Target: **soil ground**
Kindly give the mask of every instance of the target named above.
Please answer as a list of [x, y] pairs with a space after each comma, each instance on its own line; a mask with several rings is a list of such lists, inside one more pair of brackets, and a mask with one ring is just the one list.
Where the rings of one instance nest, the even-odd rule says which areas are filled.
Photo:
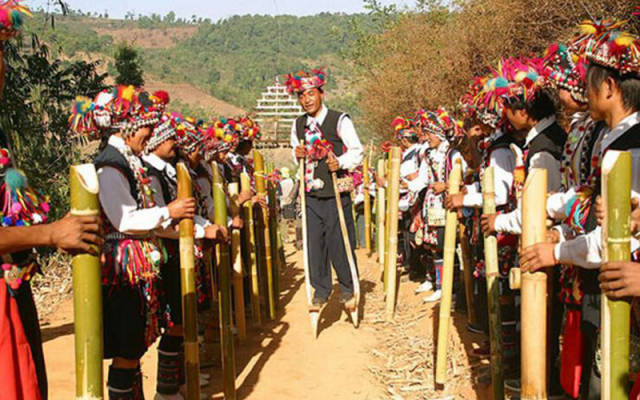
[[[455, 311], [450, 332], [448, 382], [444, 388], [435, 388], [433, 380], [435, 326], [438, 307], [422, 303], [422, 297], [413, 293], [418, 284], [401, 278], [395, 321], [387, 322], [384, 313], [384, 296], [375, 254], [370, 259], [363, 250], [357, 250], [363, 296], [361, 311], [361, 326], [355, 330], [334, 294], [321, 316], [319, 337], [314, 341], [310, 327], [300, 252], [287, 244], [286, 249], [287, 266], [281, 272], [280, 310], [277, 320], [250, 329], [247, 342], [236, 345], [236, 360], [238, 399], [264, 400], [269, 399], [355, 399], [487, 399], [487, 387], [475, 385], [474, 377], [487, 361], [468, 361], [467, 352], [482, 343], [484, 336], [470, 334], [465, 330], [466, 316]], [[48, 373], [50, 400], [74, 398], [73, 304], [70, 296], [42, 322], [43, 340]], [[142, 360], [146, 399], [153, 399], [155, 385], [157, 352], [153, 346]], [[215, 345], [207, 347], [216, 365], [205, 370], [212, 375], [212, 383], [202, 391], [216, 399], [223, 399], [218, 350]]]

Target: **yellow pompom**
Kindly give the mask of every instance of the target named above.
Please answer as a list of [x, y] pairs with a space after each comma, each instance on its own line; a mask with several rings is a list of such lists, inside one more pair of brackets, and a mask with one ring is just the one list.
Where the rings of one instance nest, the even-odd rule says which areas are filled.
[[125, 100], [131, 101], [132, 100], [135, 93], [135, 89], [134, 86], [130, 85], [130, 86], [125, 87], [122, 92], [122, 98]]

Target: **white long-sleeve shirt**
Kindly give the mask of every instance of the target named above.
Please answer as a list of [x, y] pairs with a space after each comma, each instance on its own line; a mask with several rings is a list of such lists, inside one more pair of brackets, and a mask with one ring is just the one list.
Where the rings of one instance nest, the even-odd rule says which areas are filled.
[[[547, 170], [547, 193], [558, 191], [561, 187], [562, 183], [562, 177], [560, 172], [561, 166], [560, 161], [556, 159], [548, 152], [542, 151], [533, 155], [529, 161], [529, 169], [535, 168]], [[521, 225], [522, 215], [521, 204], [519, 204], [517, 209], [509, 213], [496, 216], [495, 223], [495, 228], [497, 232], [504, 232], [516, 234], [521, 234]], [[555, 116], [551, 116], [540, 121], [528, 132], [525, 144], [525, 148], [541, 133], [547, 129], [556, 122]]]
[[[515, 156], [509, 148], [500, 148], [491, 152], [488, 165], [494, 167], [494, 189], [496, 206], [502, 206], [507, 204], [513, 183], [513, 172], [516, 166], [516, 161]], [[463, 206], [473, 208], [481, 208], [483, 204], [483, 195], [479, 183], [475, 183], [467, 186], [467, 192], [463, 199]]]
[[[589, 269], [595, 269], [599, 268], [602, 261], [601, 253], [602, 251], [602, 231], [599, 225], [596, 229], [584, 235], [579, 236], [571, 240], [561, 242], [557, 244], [554, 249], [555, 258], [560, 263], [577, 265]], [[604, 133], [600, 153], [601, 159], [610, 145], [632, 127], [640, 122], [640, 113], [636, 112], [621, 121], [616, 127], [609, 131]], [[630, 149], [632, 160], [632, 182], [631, 180], [632, 197], [640, 198], [640, 149]], [[640, 248], [640, 243], [634, 238], [631, 239], [631, 249], [634, 251]]]
[[[337, 131], [339, 137], [347, 150], [341, 156], [337, 157], [340, 168], [346, 170], [353, 170], [362, 163], [364, 153], [364, 149], [361, 143], [351, 119], [348, 115], [343, 114], [339, 120]], [[295, 148], [299, 146], [300, 142], [296, 133], [296, 123], [293, 123], [291, 130], [290, 142], [293, 150], [292, 156], [297, 166], [297, 159], [295, 156]], [[318, 115], [315, 119], [318, 125], [321, 126], [325, 119], [328, 113], [328, 108], [323, 104], [321, 109]], [[307, 126], [314, 117], [307, 115]]]
[[[132, 197], [128, 180], [117, 168], [106, 166], [97, 170], [99, 185], [103, 190], [99, 190], [99, 201], [104, 212], [109, 221], [115, 229], [122, 233], [132, 235], [144, 235], [159, 228], [163, 230], [163, 226], [170, 220], [169, 211], [166, 206], [157, 206], [150, 208], [139, 208], [136, 200]], [[108, 143], [124, 154], [131, 151], [122, 138], [113, 135], [108, 138]]]

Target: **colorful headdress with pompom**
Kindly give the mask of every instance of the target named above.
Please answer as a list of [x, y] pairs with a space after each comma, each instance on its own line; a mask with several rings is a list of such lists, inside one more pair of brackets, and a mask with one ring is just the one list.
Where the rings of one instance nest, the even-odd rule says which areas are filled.
[[15, 37], [21, 29], [24, 23], [25, 16], [33, 16], [30, 10], [27, 6], [20, 4], [22, 0], [9, 0], [0, 2], [0, 40], [4, 41]]
[[165, 111], [167, 106], [170, 102], [170, 98], [169, 93], [163, 90], [159, 90], [154, 92], [150, 95], [151, 102], [152, 101], [158, 110], [158, 111], [163, 112]]
[[313, 69], [310, 73], [306, 71], [301, 71], [287, 75], [287, 78], [285, 84], [289, 93], [291, 94], [303, 92], [309, 89], [323, 87], [326, 83], [326, 73], [321, 69]]
[[587, 43], [586, 52], [586, 56], [589, 61], [602, 66], [616, 70], [623, 76], [628, 75], [640, 76], [640, 39], [634, 34], [616, 29], [604, 32]]
[[415, 139], [418, 135], [415, 121], [412, 119], [408, 119], [401, 117], [397, 117], [393, 120], [391, 125], [397, 140], [406, 139]]
[[169, 139], [178, 137], [176, 127], [179, 121], [182, 117], [178, 114], [163, 114], [160, 118], [160, 122], [156, 125], [148, 142], [145, 151], [149, 153], [153, 152], [156, 148]]
[[520, 58], [509, 58], [503, 59], [498, 68], [498, 72], [502, 78], [506, 79], [508, 83], [504, 91], [500, 96], [504, 98], [507, 104], [518, 102], [529, 102], [533, 100], [536, 94], [544, 85], [544, 61], [540, 58], [529, 58], [524, 57]]
[[177, 143], [182, 152], [187, 155], [197, 150], [204, 145], [204, 138], [205, 140], [204, 132], [198, 127], [195, 119], [191, 118], [182, 118], [178, 117], [176, 120]]
[[236, 130], [239, 132], [239, 141], [250, 141], [259, 140], [261, 136], [261, 129], [257, 122], [247, 115], [246, 117], [241, 118], [238, 122]]
[[554, 43], [547, 48], [544, 57], [544, 74], [548, 84], [565, 90], [569, 91], [573, 99], [580, 103], [587, 103], [586, 94], [586, 84], [585, 86], [587, 62], [584, 54], [577, 54], [569, 50], [569, 47], [563, 44]]

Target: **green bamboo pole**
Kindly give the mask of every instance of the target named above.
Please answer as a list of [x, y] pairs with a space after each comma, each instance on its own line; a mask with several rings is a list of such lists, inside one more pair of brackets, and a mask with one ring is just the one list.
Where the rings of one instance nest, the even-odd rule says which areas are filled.
[[[99, 257], [88, 254], [77, 254], [72, 259], [72, 271], [74, 302], [74, 330], [75, 352], [76, 390], [76, 399], [103, 399], [103, 332], [101, 270]], [[98, 195], [99, 187], [96, 171], [93, 164], [70, 166], [70, 180], [71, 214], [77, 216], [98, 216], [100, 212]]]
[[[197, 318], [197, 297], [195, 285], [194, 235], [194, 224], [193, 219], [182, 219], [179, 223], [179, 242], [181, 277], [182, 309], [183, 315], [185, 361], [186, 393], [186, 400], [200, 400], [199, 369], [199, 352]], [[192, 180], [186, 166], [181, 161], [177, 166], [178, 199], [184, 199], [193, 197]]]
[[[271, 246], [271, 255], [273, 267], [273, 294], [276, 311], [278, 309], [279, 297], [279, 283], [280, 263], [280, 259], [278, 255], [279, 248], [278, 245], [278, 215], [276, 191], [275, 183], [267, 182], [267, 191], [269, 202], [269, 213], [268, 217], [269, 224], [268, 228]], [[274, 170], [273, 163], [269, 162], [267, 165], [267, 170], [270, 175]]]
[[[503, 350], [502, 335], [502, 322], [499, 295], [499, 271], [497, 254], [498, 250], [497, 239], [495, 234], [485, 235], [484, 240], [485, 270], [487, 285], [489, 320], [490, 346], [490, 361], [492, 381], [492, 391], [494, 400], [500, 400], [504, 399], [504, 373], [502, 359]], [[483, 198], [483, 214], [487, 215], [496, 213], [496, 209], [494, 187], [494, 171], [493, 167], [488, 167], [484, 173], [482, 182]]]
[[[269, 230], [269, 217], [266, 213], [262, 212], [262, 235], [264, 246], [265, 263], [267, 278], [267, 295], [269, 314], [269, 318], [274, 321], [276, 317], [276, 305], [274, 287], [274, 279], [273, 262], [271, 252], [271, 242]], [[254, 173], [257, 193], [266, 197], [265, 171], [264, 166], [264, 160], [262, 155], [259, 151], [254, 150], [253, 156], [255, 172]]]
[[[260, 298], [258, 267], [256, 258], [257, 254], [253, 207], [250, 201], [244, 205], [244, 216], [246, 232], [245, 239], [246, 252], [249, 256], [249, 262], [248, 267], [250, 272], [251, 284], [251, 314], [254, 325], [261, 326]], [[251, 190], [251, 183], [249, 175], [243, 172], [241, 175], [241, 185], [242, 191]]]
[[[603, 159], [602, 170], [602, 189], [603, 199], [606, 209], [603, 227], [603, 242], [606, 246], [603, 255], [603, 262], [624, 261], [630, 261], [630, 239], [631, 231], [630, 227], [631, 165], [631, 156], [629, 152], [608, 151]], [[612, 300], [603, 294], [602, 299], [602, 341], [602, 398], [608, 400], [622, 400], [628, 398], [629, 364], [630, 304], [627, 300]]]
[[[219, 243], [216, 245], [219, 256], [218, 263], [218, 269], [219, 285], [218, 296], [220, 323], [220, 338], [222, 358], [223, 382], [224, 400], [234, 400], [236, 397], [235, 378], [236, 374], [235, 367], [235, 359], [232, 326], [231, 283], [230, 271], [231, 269], [229, 247], [227, 243]], [[215, 212], [214, 222], [218, 225], [223, 226], [227, 226], [227, 211], [226, 196], [224, 190], [223, 181], [216, 163], [212, 163], [213, 177], [213, 193]]]
[[390, 152], [390, 171], [388, 175], [389, 201], [388, 216], [387, 256], [386, 267], [387, 276], [385, 280], [386, 284], [386, 316], [387, 320], [392, 320], [395, 313], [397, 282], [397, 259], [398, 237], [398, 212], [400, 173], [401, 151], [399, 147], [393, 147]]
[[[442, 297], [439, 309], [438, 338], [437, 347], [436, 370], [436, 383], [443, 384], [447, 381], [447, 357], [449, 333], [453, 283], [453, 273], [455, 256], [457, 225], [457, 210], [448, 210], [446, 214], [444, 246], [442, 277]], [[448, 194], [453, 195], [459, 193], [461, 180], [461, 165], [460, 160], [457, 160], [450, 174], [448, 182]]]
[[[235, 310], [236, 324], [238, 331], [238, 337], [241, 342], [245, 341], [247, 336], [245, 314], [243, 275], [243, 263], [241, 249], [241, 234], [239, 229], [233, 229], [231, 233], [231, 255], [233, 262], [233, 289]], [[240, 216], [240, 206], [238, 202], [238, 196], [239, 192], [238, 183], [229, 183], [228, 188], [230, 199], [230, 210], [233, 218]]]
[[[389, 265], [388, 263], [389, 249], [390, 231], [389, 233], [390, 223], [390, 214], [391, 204], [393, 199], [390, 192], [389, 180], [391, 165], [392, 154], [390, 151], [388, 155], [387, 166], [386, 170], [387, 172], [387, 198], [385, 220], [385, 243], [384, 264], [383, 279], [385, 294], [388, 289], [388, 281]], [[397, 196], [399, 197], [399, 191]]]
[[369, 157], [365, 157], [363, 163], [364, 206], [365, 242], [365, 247], [368, 255], [370, 258], [372, 253], [371, 232], [371, 204], [369, 186], [370, 188], [369, 165], [370, 161]]
[[[384, 271], [385, 257], [384, 258], [385, 250], [385, 225], [386, 205], [385, 186], [377, 186], [377, 194], [376, 199], [377, 203], [376, 214], [376, 226], [377, 248], [378, 261], [381, 271]], [[380, 159], [377, 165], [377, 169], [376, 173], [380, 176], [385, 177], [385, 163], [384, 159]]]
[[[521, 394], [523, 400], [538, 400], [547, 398], [546, 366], [547, 330], [547, 276], [545, 272], [524, 272], [520, 276], [521, 290]], [[525, 182], [522, 198], [522, 247], [526, 248], [535, 244], [546, 242], [546, 206], [547, 184], [547, 169], [532, 168]]]

